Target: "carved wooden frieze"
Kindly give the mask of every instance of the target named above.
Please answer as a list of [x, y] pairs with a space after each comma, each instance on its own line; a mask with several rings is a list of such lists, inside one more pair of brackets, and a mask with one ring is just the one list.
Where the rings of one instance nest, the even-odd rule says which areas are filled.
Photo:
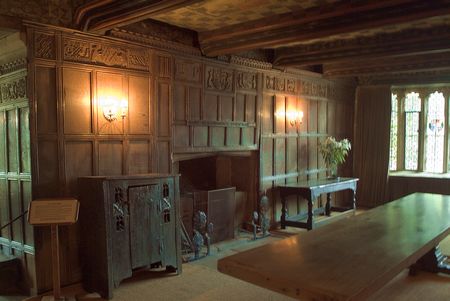
[[2, 75], [16, 71], [22, 69], [26, 69], [27, 65], [27, 59], [25, 58], [20, 58], [13, 61], [0, 65], [0, 75]]
[[64, 39], [64, 49], [63, 56], [64, 60], [82, 62], [89, 62], [91, 61], [90, 56], [91, 58], [90, 51], [90, 47], [89, 43], [81, 40]]
[[26, 97], [26, 79], [27, 78], [23, 77], [22, 78], [18, 78], [12, 81], [0, 83], [0, 96], [1, 102], [5, 103], [6, 102], [24, 98]]
[[148, 70], [149, 68], [149, 61], [148, 56], [146, 52], [142, 50], [133, 49], [129, 49], [128, 52], [128, 68], [135, 69], [144, 70]]
[[175, 63], [175, 79], [183, 81], [198, 82], [200, 82], [200, 75], [201, 67], [200, 63], [191, 62], [186, 60], [176, 60]]
[[327, 97], [327, 84], [325, 83], [316, 82], [312, 81], [301, 80], [300, 83], [300, 93], [301, 95], [318, 97]]
[[143, 70], [148, 70], [149, 68], [147, 51], [141, 49], [129, 48], [96, 42], [92, 42], [76, 39], [64, 38], [63, 45], [63, 59], [67, 61], [86, 63], [125, 68]]
[[297, 89], [296, 88], [296, 80], [291, 78], [287, 78], [289, 79], [286, 79], [286, 92], [292, 93], [296, 93]]
[[228, 92], [233, 92], [233, 71], [225, 69], [206, 66], [205, 71], [205, 82], [206, 88], [216, 90]]
[[266, 76], [265, 84], [265, 88], [267, 89], [279, 91], [283, 92], [286, 91], [286, 84], [284, 78], [280, 78], [275, 76]]
[[245, 72], [241, 71], [243, 72], [237, 72], [236, 79], [236, 84], [238, 89], [256, 90], [257, 88], [257, 73]]
[[55, 59], [56, 57], [56, 51], [55, 36], [53, 35], [42, 33], [36, 32], [34, 36], [34, 41], [35, 57], [39, 58], [50, 59]]
[[96, 64], [100, 64], [108, 66], [127, 67], [127, 50], [121, 47], [116, 47], [99, 43], [91, 43], [91, 58], [92, 62]]

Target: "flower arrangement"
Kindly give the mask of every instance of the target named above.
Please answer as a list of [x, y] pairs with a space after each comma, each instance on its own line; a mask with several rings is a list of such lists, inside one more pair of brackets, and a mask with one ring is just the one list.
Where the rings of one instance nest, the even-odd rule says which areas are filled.
[[323, 143], [319, 143], [319, 150], [328, 168], [331, 168], [332, 176], [336, 176], [337, 168], [338, 165], [344, 163], [347, 155], [351, 148], [351, 144], [348, 139], [344, 139], [338, 142], [334, 137], [327, 137]]

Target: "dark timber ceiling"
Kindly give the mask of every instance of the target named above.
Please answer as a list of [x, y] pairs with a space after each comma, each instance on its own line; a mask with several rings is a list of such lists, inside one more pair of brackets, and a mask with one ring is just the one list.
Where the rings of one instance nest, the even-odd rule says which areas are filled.
[[320, 64], [325, 75], [337, 77], [350, 76], [384, 76], [388, 74], [417, 73], [450, 73], [450, 0], [304, 0], [162, 0], [158, 1], [130, 0], [93, 0], [79, 7], [75, 16], [75, 22], [80, 29], [90, 32], [103, 33], [114, 28], [126, 28], [154, 20], [189, 30], [194, 32], [202, 53], [207, 56], [227, 55], [263, 49], [273, 54], [271, 63], [279, 67], [296, 67], [303, 68]]

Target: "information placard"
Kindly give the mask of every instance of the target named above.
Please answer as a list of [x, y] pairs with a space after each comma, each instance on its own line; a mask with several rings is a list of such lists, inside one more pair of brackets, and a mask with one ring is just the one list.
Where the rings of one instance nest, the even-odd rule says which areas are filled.
[[28, 216], [28, 220], [31, 225], [49, 225], [56, 224], [60, 225], [67, 224], [72, 224], [76, 222], [78, 218], [79, 206], [78, 200], [70, 198], [71, 199], [38, 199], [31, 202], [29, 208]]

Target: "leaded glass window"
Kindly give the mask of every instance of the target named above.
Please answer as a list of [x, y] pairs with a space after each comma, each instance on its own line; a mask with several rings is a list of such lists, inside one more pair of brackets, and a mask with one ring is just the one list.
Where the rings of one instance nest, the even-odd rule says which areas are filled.
[[428, 100], [426, 121], [425, 140], [425, 166], [424, 170], [428, 172], [434, 172], [439, 173], [443, 172], [444, 154], [444, 145], [445, 105], [445, 99], [442, 93], [436, 91], [429, 96]]
[[392, 110], [391, 117], [391, 121], [390, 144], [390, 151], [389, 170], [397, 170], [397, 150], [398, 128], [398, 103], [397, 96], [396, 94], [392, 94], [391, 99]]
[[414, 92], [406, 94], [405, 101], [405, 164], [405, 170], [418, 170], [419, 140], [419, 114], [421, 110], [421, 100], [418, 93]]

